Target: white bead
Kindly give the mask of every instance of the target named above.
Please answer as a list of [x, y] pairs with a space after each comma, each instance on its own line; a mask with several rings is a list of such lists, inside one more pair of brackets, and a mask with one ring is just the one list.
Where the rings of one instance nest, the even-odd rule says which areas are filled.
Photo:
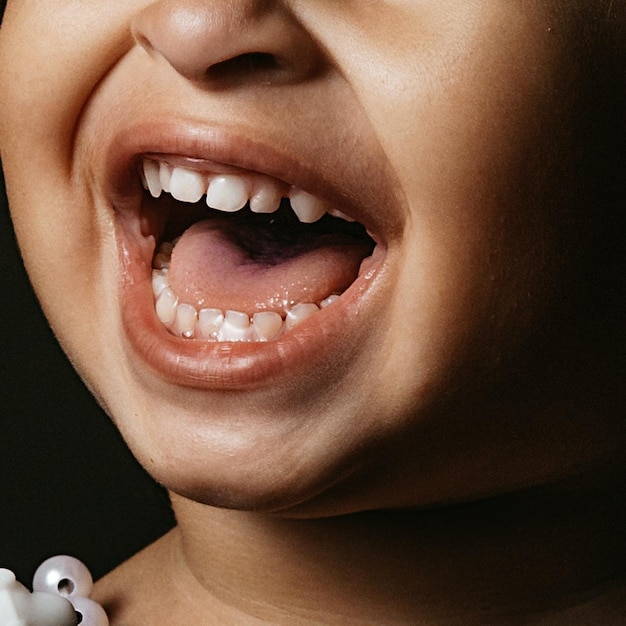
[[36, 571], [33, 580], [33, 590], [54, 593], [70, 598], [79, 596], [88, 597], [93, 589], [93, 579], [87, 567], [79, 560], [69, 556], [60, 555], [50, 558], [40, 565]]
[[[77, 616], [75, 610], [68, 600], [58, 595], [36, 591], [31, 594], [24, 586], [17, 582], [14, 575], [10, 570], [0, 569], [0, 625], [5, 626], [72, 626], [77, 625]], [[89, 626], [86, 622], [84, 626]]]
[[99, 604], [94, 601], [84, 597], [73, 597], [71, 600], [75, 610], [77, 612], [79, 621], [78, 622], [79, 626], [109, 626], [109, 621], [105, 611]]
[[[34, 591], [30, 596], [30, 600], [27, 612], [29, 618], [26, 622], [27, 625], [36, 624], [36, 626], [75, 626], [79, 623], [73, 606], [68, 599], [50, 593]], [[89, 626], [87, 622], [82, 626]]]

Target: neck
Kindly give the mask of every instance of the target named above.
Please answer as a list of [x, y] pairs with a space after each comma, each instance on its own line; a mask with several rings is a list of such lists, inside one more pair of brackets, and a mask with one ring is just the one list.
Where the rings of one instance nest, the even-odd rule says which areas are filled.
[[483, 624], [489, 616], [500, 624], [515, 623], [513, 616], [536, 614], [554, 615], [584, 598], [605, 593], [611, 581], [619, 578], [624, 561], [623, 531], [625, 518], [617, 488], [569, 489], [564, 488], [518, 493], [474, 503], [427, 511], [375, 512], [315, 520], [284, 519], [268, 515], [213, 509], [173, 495], [173, 505], [180, 523], [172, 539], [173, 558], [184, 565], [184, 585], [193, 585], [196, 601], [201, 593], [213, 607], [220, 606], [224, 623], [240, 623], [242, 614], [268, 623]]

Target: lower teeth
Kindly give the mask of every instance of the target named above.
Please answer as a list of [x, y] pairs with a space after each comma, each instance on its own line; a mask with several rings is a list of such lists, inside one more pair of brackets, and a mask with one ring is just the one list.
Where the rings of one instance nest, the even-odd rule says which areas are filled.
[[289, 310], [284, 319], [279, 313], [268, 311], [257, 312], [250, 318], [247, 313], [231, 310], [223, 311], [217, 308], [204, 308], [198, 311], [192, 304], [181, 303], [170, 287], [168, 278], [171, 244], [163, 244], [154, 258], [152, 276], [152, 288], [155, 301], [155, 308], [157, 316], [163, 325], [173, 334], [184, 338], [212, 342], [262, 342], [269, 341], [278, 337], [337, 300], [338, 295], [331, 295], [318, 304], [309, 302], [296, 304]]

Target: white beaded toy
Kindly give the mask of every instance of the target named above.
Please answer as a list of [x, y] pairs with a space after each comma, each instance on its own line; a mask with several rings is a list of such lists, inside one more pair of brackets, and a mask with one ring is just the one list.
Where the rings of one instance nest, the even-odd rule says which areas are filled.
[[86, 566], [77, 559], [67, 556], [56, 556], [47, 560], [38, 567], [33, 579], [33, 593], [17, 581], [12, 571], [0, 568], [0, 626], [108, 626], [109, 622], [105, 612], [99, 604], [89, 598], [93, 585], [92, 577]]

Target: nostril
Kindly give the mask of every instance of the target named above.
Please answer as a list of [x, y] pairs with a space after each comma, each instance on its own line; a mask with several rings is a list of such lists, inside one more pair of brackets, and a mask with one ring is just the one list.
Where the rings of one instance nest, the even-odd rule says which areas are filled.
[[255, 52], [241, 54], [237, 56], [214, 64], [206, 70], [206, 76], [209, 80], [222, 81], [225, 79], [231, 81], [237, 77], [242, 78], [252, 75], [266, 75], [282, 69], [281, 65], [274, 55], [269, 53]]
[[208, 83], [213, 88], [230, 87], [248, 84], [281, 84], [305, 80], [318, 70], [323, 55], [309, 32], [283, 4], [266, 0], [230, 0], [226, 2], [208, 2], [204, 0], [153, 0], [133, 18], [131, 29], [136, 43], [155, 59], [161, 57], [181, 76], [197, 84]]

